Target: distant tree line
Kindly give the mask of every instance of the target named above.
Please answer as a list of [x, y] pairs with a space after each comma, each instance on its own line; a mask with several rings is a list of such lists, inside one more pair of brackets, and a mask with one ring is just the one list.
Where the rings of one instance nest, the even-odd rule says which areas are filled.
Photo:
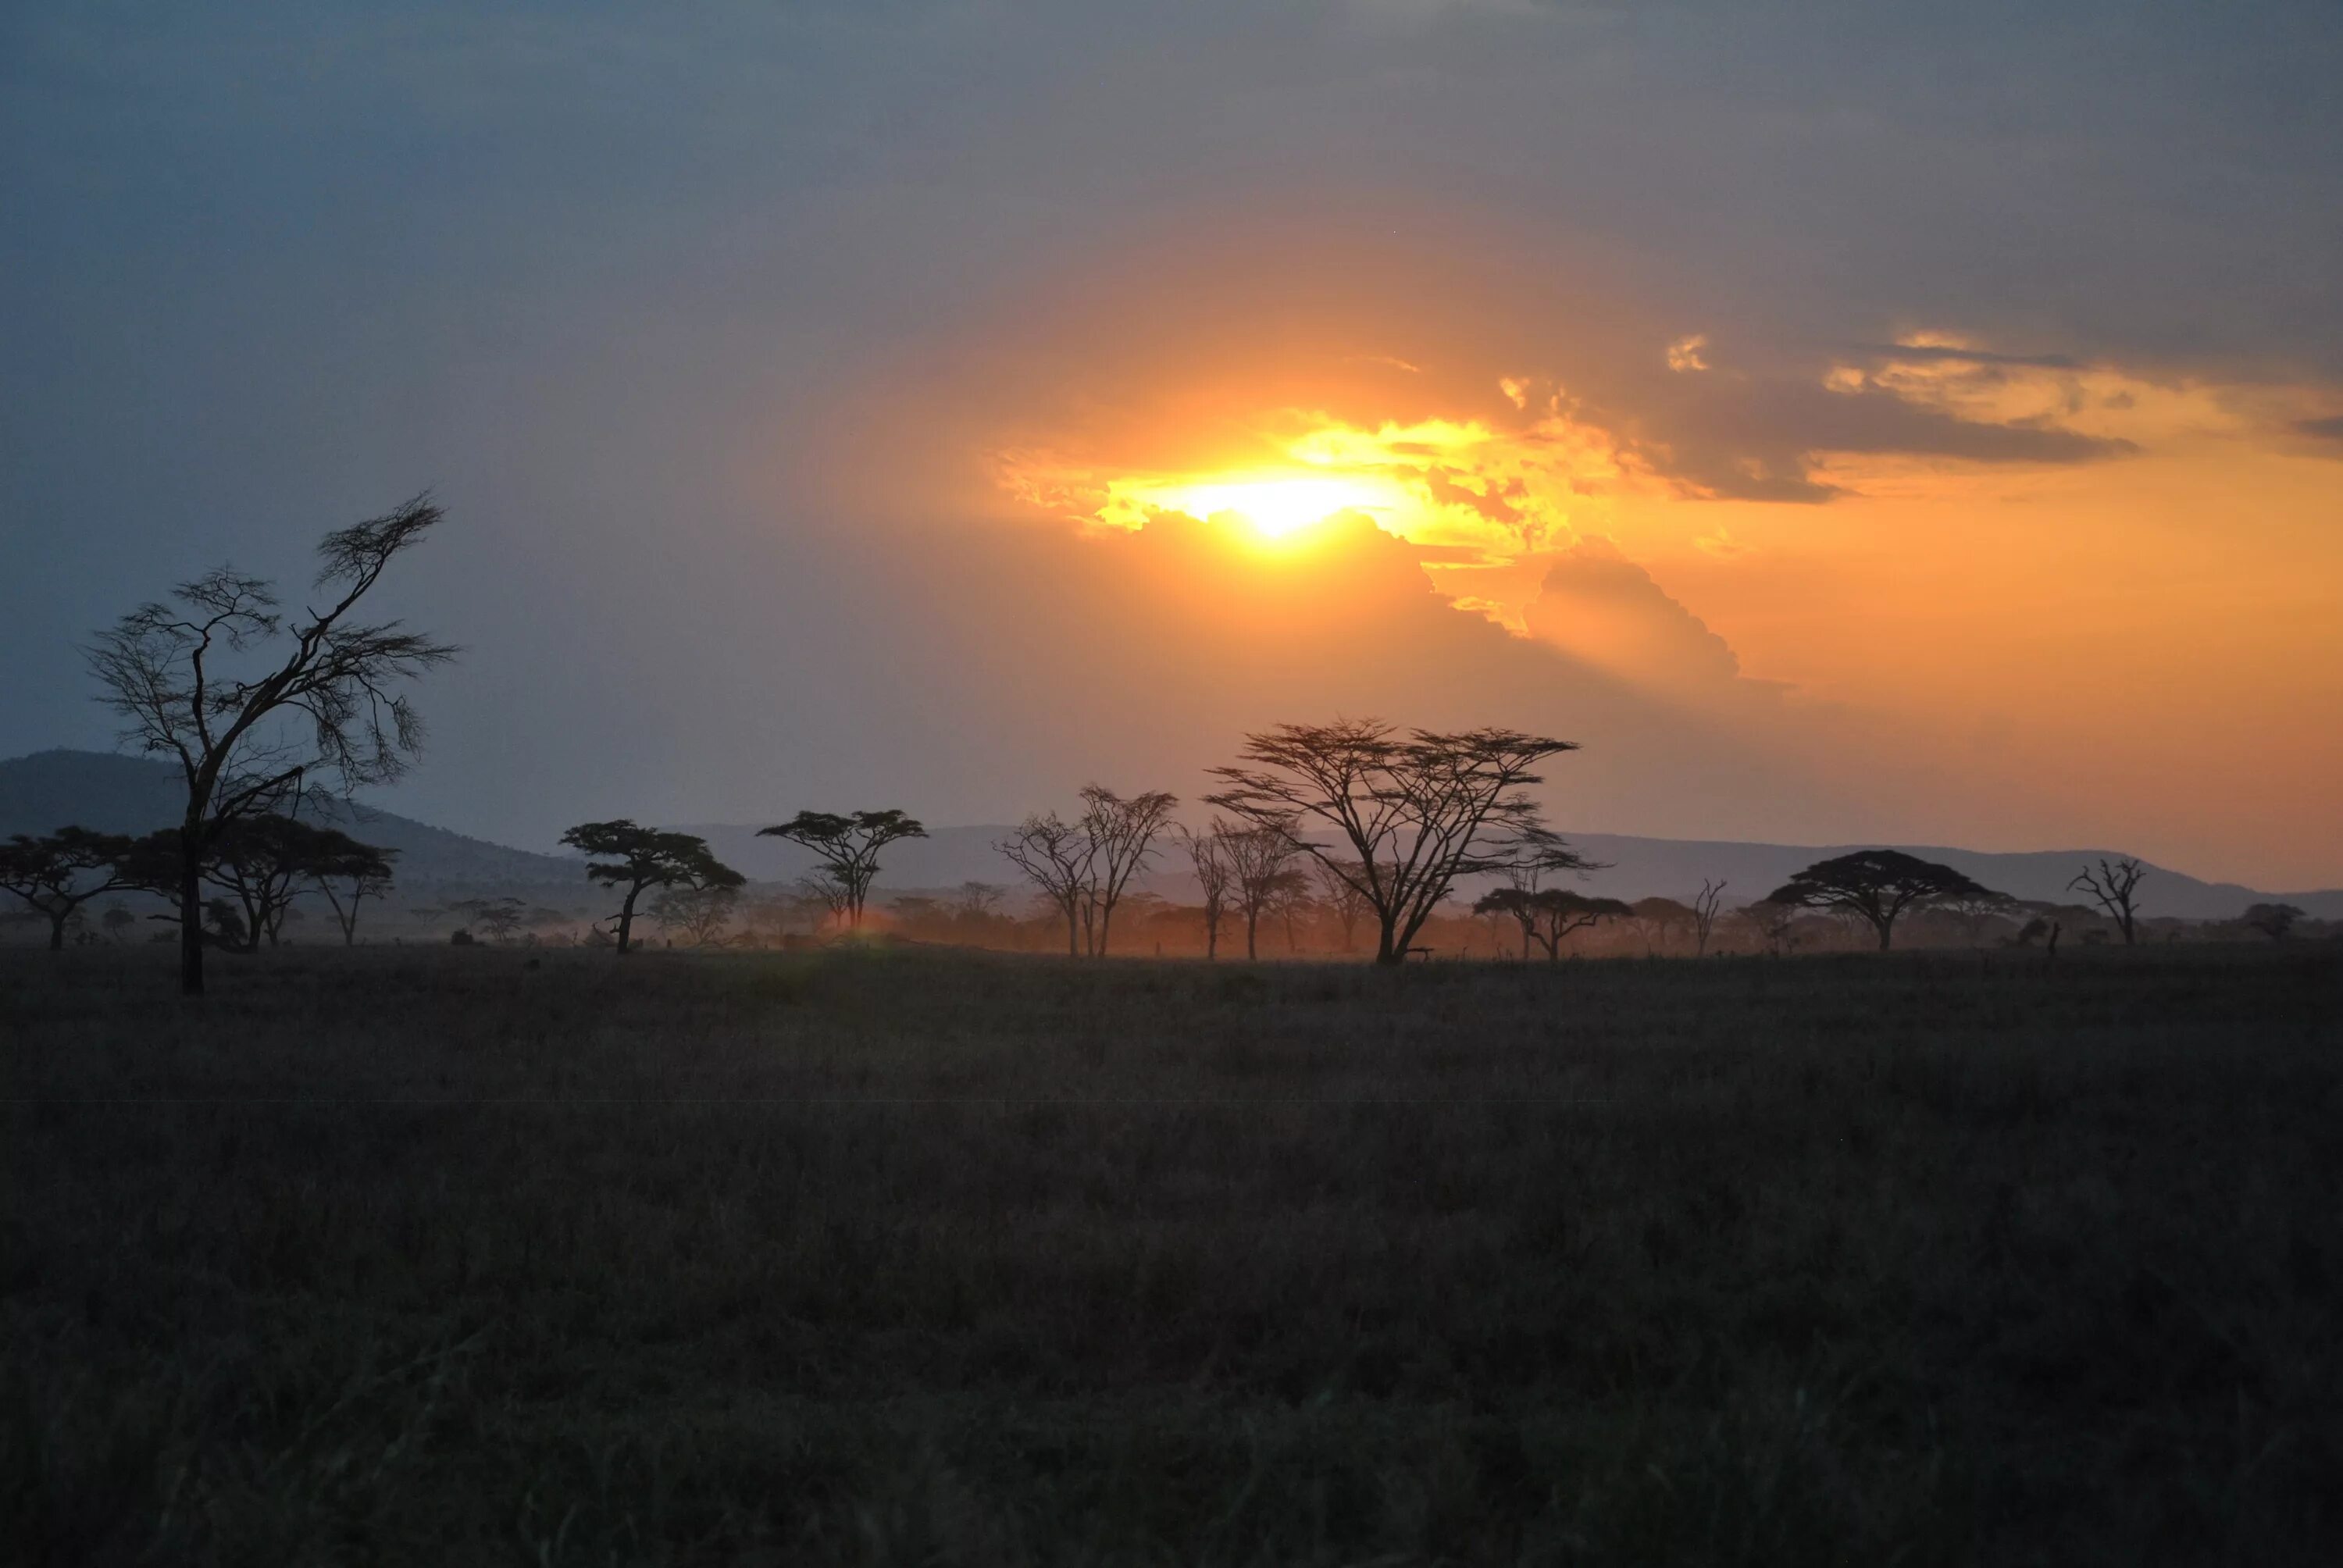
[[[2071, 929], [2081, 941], [2140, 940], [2138, 890], [2149, 869], [2136, 859], [2098, 858], [2068, 884], [2081, 905], [2027, 905], [1946, 867], [1896, 849], [1865, 849], [1816, 861], [1755, 902], [1727, 911], [1723, 881], [1706, 881], [1692, 901], [1597, 898], [1554, 880], [1597, 869], [1549, 828], [1530, 791], [1574, 743], [1498, 727], [1441, 732], [1342, 719], [1325, 724], [1282, 724], [1246, 737], [1235, 762], [1212, 769], [1202, 828], [1179, 825], [1173, 794], [1083, 786], [1074, 816], [1030, 815], [997, 844], [1076, 958], [1103, 958], [1134, 908], [1157, 933], [1191, 922], [1208, 959], [1237, 930], [1251, 960], [1272, 928], [1298, 953], [1302, 927], [1327, 925], [1346, 954], [1367, 936], [1373, 961], [1389, 966], [1433, 950], [1428, 933], [1451, 931], [1453, 951], [1476, 951], [1474, 930], [1506, 931], [1520, 955], [1553, 961], [1611, 932], [1654, 956], [1733, 944], [1779, 955], [1845, 929], [1887, 950], [1901, 923], [1924, 915], [1966, 935], [2053, 950]], [[394, 621], [361, 620], [361, 605], [397, 558], [427, 537], [443, 513], [426, 495], [320, 539], [314, 583], [324, 607], [287, 613], [273, 584], [220, 567], [125, 615], [85, 649], [104, 702], [123, 722], [124, 740], [177, 763], [185, 791], [178, 822], [138, 837], [70, 826], [0, 843], [0, 884], [61, 949], [93, 900], [126, 891], [161, 896], [176, 931], [183, 990], [203, 990], [205, 951], [277, 946], [304, 892], [326, 900], [345, 942], [355, 944], [363, 907], [391, 891], [397, 853], [303, 817], [307, 796], [394, 781], [419, 753], [424, 729], [402, 687], [460, 651]], [[895, 808], [799, 813], [759, 832], [810, 850], [818, 867], [783, 896], [742, 900], [748, 881], [697, 837], [619, 819], [576, 824], [562, 836], [618, 904], [586, 936], [628, 954], [645, 917], [670, 941], [712, 946], [743, 913], [751, 936], [787, 939], [794, 923], [860, 934], [887, 849], [928, 834], [918, 819]], [[890, 919], [966, 939], [1018, 930], [998, 886], [970, 881], [953, 899], [899, 899]], [[502, 940], [563, 923], [565, 915], [503, 896], [458, 900], [438, 911], [462, 919], [456, 940]], [[1151, 867], [1175, 845], [1196, 881], [1202, 907], [1181, 912], [1140, 889]], [[2284, 941], [2307, 920], [2297, 906], [2265, 901], [2247, 910], [2237, 929]], [[136, 919], [117, 906], [104, 914], [116, 940]], [[1457, 890], [1488, 884], [1465, 910]]]

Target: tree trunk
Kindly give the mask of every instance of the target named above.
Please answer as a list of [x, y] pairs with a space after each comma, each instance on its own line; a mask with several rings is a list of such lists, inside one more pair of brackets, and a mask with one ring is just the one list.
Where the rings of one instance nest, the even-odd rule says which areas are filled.
[[185, 996], [199, 996], [206, 991], [202, 920], [201, 869], [198, 859], [200, 827], [184, 823], [181, 830], [180, 904], [180, 991]]
[[1403, 960], [1403, 952], [1395, 950], [1394, 938], [1396, 914], [1390, 917], [1379, 917], [1379, 940], [1374, 962], [1380, 965], [1396, 965]]
[[640, 884], [637, 884], [628, 893], [622, 903], [618, 933], [618, 953], [622, 957], [630, 951], [630, 934], [636, 900], [640, 890]]
[[1878, 928], [1878, 951], [1886, 951], [1891, 950], [1892, 921], [1881, 923]]
[[53, 951], [61, 951], [64, 946], [65, 929], [72, 912], [73, 906], [68, 905], [62, 910], [51, 911], [52, 930], [48, 949]]
[[1246, 957], [1249, 961], [1257, 960], [1257, 933], [1258, 911], [1249, 910], [1246, 919]]

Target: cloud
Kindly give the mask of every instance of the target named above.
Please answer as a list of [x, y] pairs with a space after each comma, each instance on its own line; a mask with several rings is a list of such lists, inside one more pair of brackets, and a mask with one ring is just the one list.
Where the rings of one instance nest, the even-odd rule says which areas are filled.
[[1711, 367], [1703, 354], [1709, 341], [1705, 334], [1694, 334], [1669, 343], [1665, 352], [1665, 361], [1671, 370], [1680, 372], [1705, 371]]
[[2295, 423], [2295, 428], [2302, 434], [2324, 439], [2343, 441], [2343, 414], [2328, 417], [2300, 419]]
[[1589, 538], [1554, 560], [1523, 617], [1531, 635], [1631, 681], [1666, 688], [1702, 688], [1736, 680], [1741, 664], [1731, 648], [1687, 608], [1666, 593], [1644, 567], [1629, 559], [1609, 540]]

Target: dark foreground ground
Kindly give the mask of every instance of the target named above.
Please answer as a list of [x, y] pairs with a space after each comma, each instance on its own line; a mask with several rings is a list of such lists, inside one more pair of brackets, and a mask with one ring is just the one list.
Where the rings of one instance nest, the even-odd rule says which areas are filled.
[[18, 1563], [1061, 1562], [2335, 1563], [2343, 1541], [2343, 964], [2331, 950], [1679, 961], [1409, 970], [1065, 963], [922, 954], [709, 958], [440, 950], [288, 953], [217, 965], [217, 994], [196, 1007], [172, 997], [167, 954], [0, 952], [6, 1181], [0, 1233], [0, 1513]]

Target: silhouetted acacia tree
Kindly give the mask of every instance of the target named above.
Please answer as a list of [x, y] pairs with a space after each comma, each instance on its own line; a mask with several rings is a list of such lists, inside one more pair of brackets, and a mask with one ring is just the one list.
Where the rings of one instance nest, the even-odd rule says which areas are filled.
[[1169, 828], [1176, 797], [1158, 790], [1126, 798], [1093, 783], [1080, 791], [1084, 810], [1070, 824], [1054, 812], [1030, 817], [995, 847], [1033, 883], [1067, 921], [1070, 956], [1103, 956], [1108, 950], [1113, 911], [1131, 884], [1156, 853], [1156, 840]]
[[1260, 918], [1287, 890], [1300, 884], [1302, 877], [1292, 862], [1300, 853], [1291, 831], [1278, 825], [1232, 828], [1224, 839], [1238, 910], [1244, 923], [1247, 960], [1257, 960], [1257, 933]]
[[2296, 906], [2282, 902], [2260, 902], [2249, 906], [2241, 918], [2243, 924], [2275, 941], [2285, 941], [2297, 922], [2305, 918], [2306, 911]]
[[1981, 945], [1989, 921], [2014, 918], [2024, 907], [2011, 896], [1980, 887], [1969, 891], [1952, 894], [1931, 901], [1930, 907], [1956, 920], [1972, 947]]
[[312, 867], [309, 873], [317, 889], [328, 901], [347, 946], [355, 946], [355, 931], [364, 900], [386, 896], [393, 886], [394, 863], [399, 853], [398, 849], [359, 845], [351, 852], [331, 857]]
[[1800, 913], [1798, 908], [1763, 899], [1742, 907], [1737, 912], [1738, 918], [1748, 925], [1771, 955], [1778, 957], [1794, 942], [1790, 933]]
[[279, 809], [308, 773], [327, 773], [346, 790], [395, 779], [420, 750], [422, 723], [397, 683], [452, 659], [459, 650], [388, 622], [355, 624], [348, 618], [398, 554], [417, 542], [442, 518], [442, 509], [421, 496], [385, 515], [324, 536], [314, 587], [335, 591], [332, 603], [287, 622], [270, 583], [221, 568], [176, 587], [173, 605], [148, 602], [98, 635], [86, 652], [104, 692], [99, 699], [125, 719], [124, 740], [178, 759], [186, 792], [178, 847], [182, 991], [199, 995], [204, 988], [201, 876], [216, 839], [228, 822]]
[[1370, 904], [1360, 888], [1364, 877], [1359, 868], [1347, 862], [1313, 858], [1309, 861], [1321, 903], [1335, 921], [1340, 936], [1342, 951], [1346, 954], [1355, 951], [1357, 924], [1369, 911]]
[[[1258, 828], [1280, 830], [1301, 850], [1350, 879], [1373, 913], [1378, 926], [1377, 963], [1396, 964], [1458, 878], [1533, 865], [1550, 869], [1580, 869], [1586, 863], [1545, 826], [1526, 788], [1543, 781], [1535, 766], [1547, 758], [1576, 749], [1572, 743], [1494, 727], [1454, 733], [1413, 730], [1403, 736], [1380, 720], [1339, 720], [1324, 725], [1283, 725], [1248, 737], [1240, 765], [1212, 769], [1227, 786], [1206, 800]], [[1328, 848], [1302, 837], [1313, 825], [1332, 829], [1336, 843]]]
[[1225, 822], [1216, 818], [1203, 834], [1183, 827], [1180, 831], [1201, 890], [1202, 914], [1206, 934], [1208, 960], [1216, 959], [1218, 933], [1227, 913], [1228, 898], [1233, 874], [1228, 859], [1225, 839], [1231, 829]]
[[1694, 911], [1682, 902], [1664, 897], [1654, 896], [1634, 901], [1631, 906], [1630, 921], [1644, 939], [1647, 957], [1666, 950], [1671, 937], [1677, 932], [1693, 929], [1697, 924]]
[[134, 841], [127, 836], [97, 832], [68, 825], [45, 836], [15, 835], [0, 847], [0, 890], [14, 894], [51, 922], [49, 949], [61, 951], [67, 926], [88, 899], [140, 885], [126, 879], [122, 864]]
[[892, 809], [839, 814], [802, 810], [788, 822], [759, 829], [759, 836], [779, 837], [813, 850], [843, 897], [839, 911], [849, 929], [860, 929], [870, 888], [879, 870], [878, 852], [899, 839], [928, 837], [924, 826], [900, 810]]
[[1704, 957], [1712, 940], [1727, 882], [1705, 879], [1692, 906], [1695, 940], [1695, 957]]
[[1552, 961], [1558, 961], [1562, 941], [1577, 930], [1591, 928], [1603, 920], [1626, 919], [1632, 914], [1631, 907], [1618, 900], [1593, 897], [1571, 890], [1507, 885], [1488, 891], [1473, 906], [1475, 914], [1504, 914], [1515, 920], [1523, 930], [1525, 960], [1534, 940]]
[[447, 911], [463, 919], [467, 930], [476, 930], [488, 940], [498, 942], [508, 940], [519, 931], [526, 919], [528, 907], [525, 900], [509, 895], [483, 897], [452, 901], [447, 905]]
[[2067, 890], [2086, 892], [2117, 923], [2126, 945], [2136, 944], [2136, 889], [2150, 869], [2136, 859], [2126, 858], [2111, 860], [2102, 856], [2094, 867], [2087, 867], [2067, 885]]
[[1079, 824], [1092, 846], [1085, 920], [1093, 957], [1108, 953], [1112, 914], [1131, 882], [1145, 868], [1156, 851], [1156, 839], [1168, 827], [1178, 798], [1165, 791], [1148, 791], [1126, 799], [1094, 782], [1080, 791], [1084, 809]]
[[[227, 819], [214, 827], [204, 858], [192, 872], [200, 887], [214, 890], [213, 904], [225, 902], [239, 915], [233, 926], [213, 920], [213, 942], [235, 951], [256, 951], [261, 945], [277, 946], [293, 903], [302, 887], [356, 866], [379, 864], [384, 852], [340, 831], [274, 812]], [[120, 861], [127, 882], [169, 898], [183, 887], [188, 873], [182, 853], [183, 832], [166, 829], [135, 841]], [[185, 921], [184, 902], [170, 919]]]
[[699, 836], [641, 827], [628, 819], [578, 824], [564, 832], [561, 841], [588, 854], [589, 880], [624, 890], [618, 919], [617, 945], [620, 955], [631, 951], [631, 929], [639, 898], [647, 889], [677, 887], [739, 889], [746, 881], [740, 874], [718, 860]]
[[1766, 902], [1785, 906], [1820, 909], [1865, 922], [1876, 933], [1879, 950], [1888, 950], [1896, 920], [1911, 906], [1987, 890], [1954, 869], [1892, 849], [1872, 849], [1855, 852], [1810, 865], [1768, 896]]
[[663, 890], [652, 899], [648, 913], [663, 932], [681, 933], [696, 947], [719, 942], [732, 914], [738, 896], [737, 887], [678, 887]]
[[1029, 816], [995, 847], [1032, 882], [1066, 920], [1069, 957], [1079, 957], [1081, 913], [1087, 900], [1096, 848], [1087, 833], [1052, 812]]

